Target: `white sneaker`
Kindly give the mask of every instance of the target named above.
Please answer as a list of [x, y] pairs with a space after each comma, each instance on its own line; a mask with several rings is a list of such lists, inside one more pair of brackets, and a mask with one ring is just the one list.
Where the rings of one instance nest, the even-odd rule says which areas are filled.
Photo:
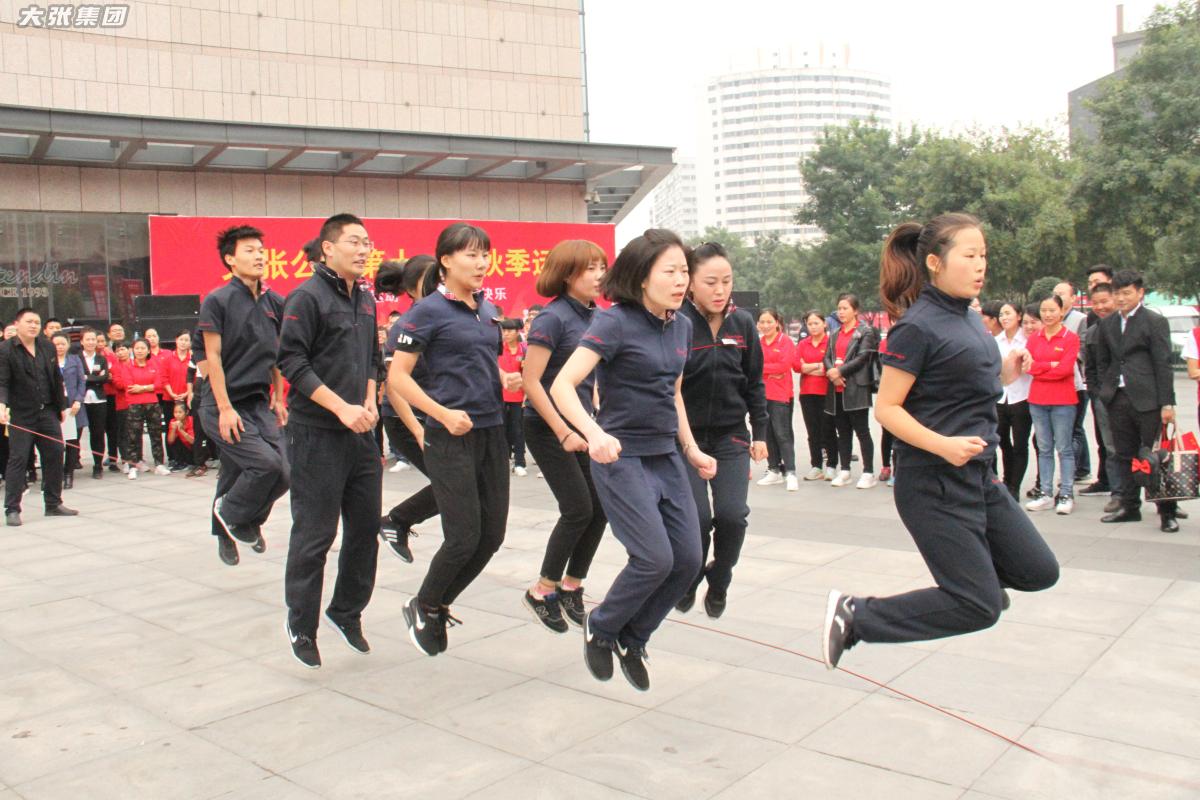
[[804, 477], [805, 482], [806, 481], [824, 480], [825, 471], [820, 467], [813, 467]]
[[862, 489], [867, 489], [875, 487], [878, 483], [878, 480], [873, 473], [863, 473], [857, 483], [855, 488]]
[[835, 487], [843, 487], [849, 485], [851, 482], [851, 473], [847, 470], [843, 470], [838, 472], [836, 476], [831, 480], [831, 485]]
[[154, 474], [162, 476], [168, 476], [171, 474], [169, 468], [164, 465], [160, 464], [154, 468]]
[[836, 478], [837, 474], [837, 470], [832, 467], [826, 467], [823, 472], [823, 480], [832, 481]]
[[1060, 497], [1055, 507], [1055, 510], [1058, 515], [1068, 515], [1073, 512], [1074, 505], [1073, 498], [1069, 497]]
[[518, 477], [527, 477], [528, 473], [526, 468], [521, 466], [515, 466], [512, 473]]
[[1029, 511], [1041, 511], [1050, 509], [1055, 507], [1055, 503], [1054, 499], [1048, 496], [1042, 496], [1026, 503], [1025, 508]]
[[409, 463], [402, 461], [398, 461], [387, 471], [390, 473], [399, 473], [404, 471], [409, 468]]
[[535, 473], [535, 478], [538, 479], [543, 479], [544, 477], [542, 471], [537, 471], [539, 472]]
[[786, 490], [790, 492], [798, 491], [799, 485], [796, 475], [793, 472], [786, 475]]
[[784, 482], [784, 477], [778, 472], [772, 470], [768, 470], [761, 479], [757, 481], [757, 485], [764, 486], [776, 485]]
[[136, 480], [138, 476], [136, 467], [130, 467], [126, 473], [128, 480]]

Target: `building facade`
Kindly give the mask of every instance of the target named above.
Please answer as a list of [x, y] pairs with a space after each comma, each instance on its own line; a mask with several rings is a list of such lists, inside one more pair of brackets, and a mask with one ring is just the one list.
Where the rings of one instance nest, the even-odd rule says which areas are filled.
[[1068, 118], [1069, 138], [1071, 142], [1083, 142], [1094, 140], [1099, 134], [1095, 117], [1088, 105], [1090, 101], [1098, 97], [1104, 82], [1122, 75], [1128, 64], [1140, 51], [1145, 41], [1146, 33], [1142, 31], [1127, 32], [1124, 28], [1124, 7], [1118, 5], [1116, 21], [1117, 33], [1112, 37], [1113, 59], [1113, 72], [1075, 89], [1068, 93]]
[[[775, 67], [724, 75], [710, 81], [707, 92], [708, 122], [706, 185], [701, 191], [710, 193], [713, 224], [750, 238], [775, 232], [791, 242], [820, 236], [814, 226], [799, 226], [794, 220], [794, 212], [807, 199], [800, 173], [800, 161], [819, 147], [822, 131], [829, 125], [844, 125], [854, 120], [871, 121], [886, 126], [891, 124], [891, 91], [889, 82], [874, 74], [842, 66]], [[831, 54], [834, 64], [839, 60], [837, 54]], [[702, 214], [702, 225], [710, 221]]]
[[686, 240], [692, 240], [699, 236], [701, 229], [699, 224], [696, 164], [695, 159], [680, 157], [671, 173], [655, 188], [651, 198], [650, 223], [652, 227], [666, 228], [674, 231]]

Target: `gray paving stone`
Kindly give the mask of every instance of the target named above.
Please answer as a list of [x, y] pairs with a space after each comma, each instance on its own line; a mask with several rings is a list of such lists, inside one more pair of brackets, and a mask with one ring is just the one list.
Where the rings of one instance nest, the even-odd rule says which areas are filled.
[[1145, 610], [1147, 605], [1097, 597], [1089, 595], [1047, 594], [1042, 597], [1054, 598], [1045, 602], [1015, 603], [1005, 614], [1005, 618], [1012, 621], [1059, 629], [1113, 636], [1123, 634]]
[[432, 658], [423, 656], [392, 667], [386, 667], [373, 674], [371, 680], [340, 686], [339, 691], [371, 704], [416, 719], [432, 718], [446, 711], [481, 699], [494, 693], [528, 680], [526, 676], [489, 667], [447, 655]]
[[7, 723], [47, 713], [62, 708], [70, 707], [108, 694], [107, 690], [76, 676], [57, 666], [43, 665], [35, 669], [18, 672], [0, 680], [0, 723]]
[[[1033, 665], [1048, 671], [1080, 675], [1112, 645], [1114, 637], [1040, 626], [1011, 621], [1006, 613], [997, 625], [987, 630], [946, 640], [940, 652], [1026, 668]], [[1014, 604], [1055, 602], [1051, 595], [1036, 595], [1024, 596], [1012, 591]], [[860, 652], [855, 651], [854, 656], [856, 660]]]
[[123, 694], [128, 700], [184, 728], [190, 729], [212, 723], [296, 696], [314, 691], [315, 687], [299, 679], [284, 675], [253, 662], [238, 661], [163, 682], [141, 687]]
[[241, 788], [218, 795], [214, 800], [320, 800], [320, 796], [313, 792], [297, 785], [283, 777], [275, 775], [246, 785]]
[[631, 800], [637, 796], [560, 771], [539, 763], [526, 768], [510, 776], [485, 787], [468, 796], [480, 800], [562, 800], [567, 797], [573, 800]]
[[1140, 641], [1122, 640], [1113, 644], [1085, 673], [1087, 678], [1167, 690], [1173, 694], [1184, 693], [1200, 698], [1200, 655], [1192, 648]]

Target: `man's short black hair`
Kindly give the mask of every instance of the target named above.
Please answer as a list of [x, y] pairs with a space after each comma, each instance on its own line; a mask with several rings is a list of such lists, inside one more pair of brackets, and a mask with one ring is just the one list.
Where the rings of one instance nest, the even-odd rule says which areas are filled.
[[231, 271], [232, 267], [226, 262], [225, 257], [234, 255], [239, 241], [251, 239], [263, 240], [263, 231], [248, 225], [238, 225], [224, 229], [217, 234], [217, 247], [222, 266]]
[[1122, 269], [1115, 273], [1111, 282], [1115, 291], [1123, 288], [1131, 286], [1137, 289], [1144, 289], [1144, 281], [1142, 275], [1135, 270], [1129, 269]]
[[1098, 294], [1106, 293], [1111, 294], [1113, 291], [1113, 284], [1106, 282], [1102, 282], [1095, 285], [1089, 292], [1089, 297], [1093, 297]]
[[1105, 282], [1110, 282], [1114, 276], [1114, 271], [1112, 267], [1105, 264], [1097, 264], [1090, 267], [1086, 270], [1086, 275], [1090, 275], [1098, 272], [1104, 274], [1108, 280]]
[[321, 239], [318, 235], [318, 237], [308, 241], [303, 245], [302, 249], [307, 260], [311, 263], [319, 263], [323, 261], [323, 254], [321, 246]]
[[335, 244], [344, 227], [351, 225], [365, 225], [360, 218], [350, 213], [339, 213], [328, 218], [322, 224], [320, 232], [318, 245], [326, 240]]
[[1003, 303], [999, 301], [989, 301], [981, 304], [981, 312], [982, 316], [998, 319], [1003, 305]]
[[43, 327], [44, 327], [52, 322], [58, 323], [61, 327], [62, 324], [61, 319], [54, 317], [47, 317], [43, 322]]
[[673, 247], [678, 247], [686, 256], [687, 250], [679, 236], [672, 231], [665, 229], [649, 229], [625, 245], [602, 279], [602, 291], [610, 301], [641, 306], [643, 299], [643, 284], [655, 263], [662, 254]]
[[37, 314], [38, 312], [32, 307], [27, 306], [19, 309], [16, 313], [13, 318], [14, 323], [21, 320], [26, 314], [32, 313]]

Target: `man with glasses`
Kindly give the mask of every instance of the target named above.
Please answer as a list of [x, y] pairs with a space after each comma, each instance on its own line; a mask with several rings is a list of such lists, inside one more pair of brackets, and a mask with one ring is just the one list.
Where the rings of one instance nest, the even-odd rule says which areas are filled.
[[324, 221], [319, 239], [324, 263], [313, 263], [313, 276], [287, 296], [277, 363], [290, 384], [288, 442], [292, 463], [292, 528], [285, 574], [286, 627], [294, 656], [306, 667], [317, 668], [322, 664], [316, 644], [325, 562], [341, 518], [342, 539], [335, 590], [324, 615], [355, 653], [371, 652], [362, 632], [361, 615], [373, 592], [378, 548], [377, 537], [381, 513], [382, 471], [379, 452], [372, 434], [377, 421], [376, 382], [381, 356], [376, 334], [376, 308], [373, 294], [359, 282], [373, 247], [360, 218], [340, 213]]

